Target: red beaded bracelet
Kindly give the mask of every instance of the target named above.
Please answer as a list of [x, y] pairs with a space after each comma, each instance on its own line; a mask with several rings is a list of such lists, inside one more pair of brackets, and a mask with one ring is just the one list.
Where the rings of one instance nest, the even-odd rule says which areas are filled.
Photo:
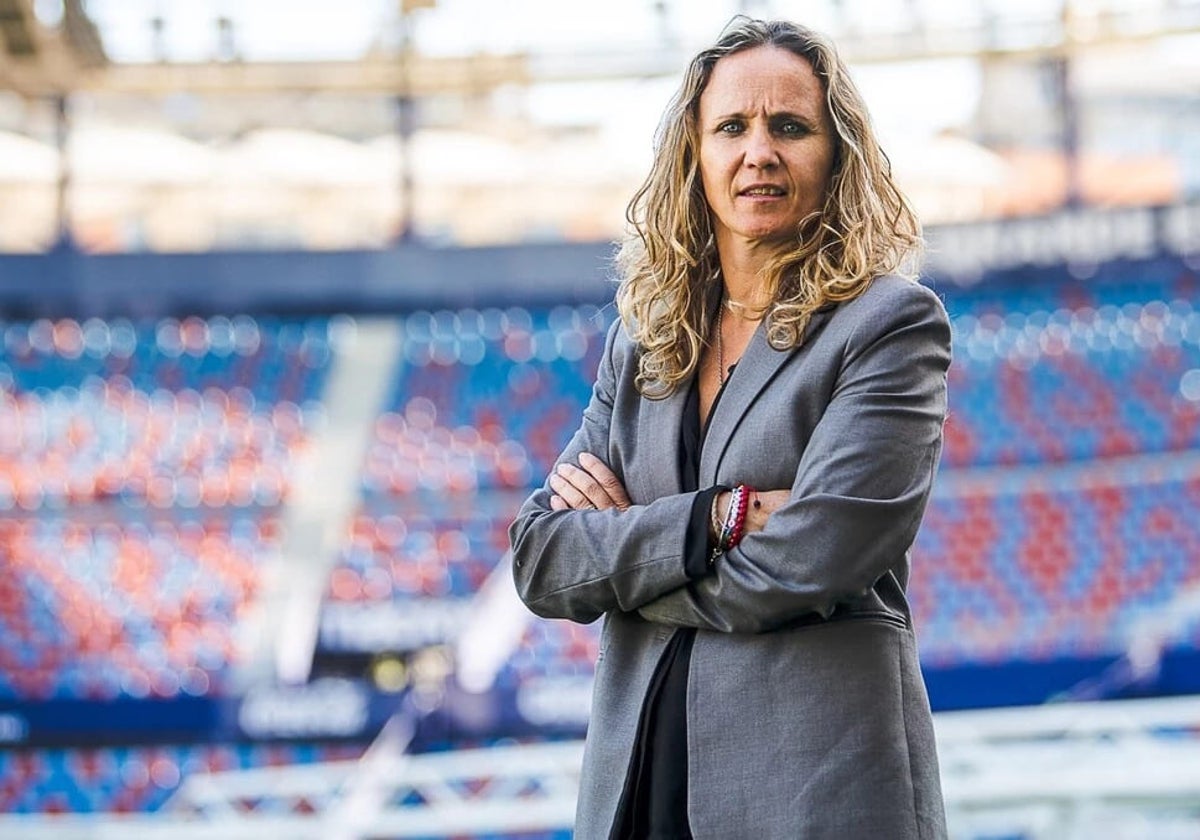
[[[745, 525], [750, 497], [754, 494], [754, 489], [744, 484], [739, 484], [730, 491], [731, 497], [725, 516], [717, 533], [717, 540], [709, 559], [709, 565], [713, 564], [718, 556], [739, 544], [745, 534]], [[714, 525], [716, 520], [714, 516]]]

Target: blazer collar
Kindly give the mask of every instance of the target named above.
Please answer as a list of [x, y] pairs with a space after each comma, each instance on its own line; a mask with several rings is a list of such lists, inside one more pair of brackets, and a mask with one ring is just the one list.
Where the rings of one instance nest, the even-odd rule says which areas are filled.
[[725, 390], [710, 417], [701, 455], [699, 487], [706, 488], [715, 484], [720, 461], [742, 418], [760, 394], [788, 360], [803, 349], [836, 308], [836, 305], [829, 305], [814, 312], [805, 328], [799, 347], [782, 350], [774, 349], [767, 340], [766, 321], [759, 325], [735, 369], [725, 385]]

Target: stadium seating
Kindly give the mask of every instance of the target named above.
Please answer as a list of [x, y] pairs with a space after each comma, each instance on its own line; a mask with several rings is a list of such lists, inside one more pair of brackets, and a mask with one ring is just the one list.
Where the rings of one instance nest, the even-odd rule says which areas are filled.
[[473, 595], [507, 547], [507, 529], [518, 503], [531, 486], [541, 481], [579, 421], [613, 313], [590, 306], [562, 307], [532, 311], [520, 308], [411, 313], [400, 322], [403, 342], [392, 395], [377, 420], [363, 469], [361, 504], [328, 586], [327, 603], [391, 601], [401, 603], [417, 598], [459, 600]]
[[[1129, 458], [1200, 453], [1200, 399], [1183, 384], [1190, 371], [1200, 370], [1200, 312], [1192, 308], [1197, 277], [1175, 260], [1152, 260], [1101, 267], [1086, 283], [1054, 273], [998, 288], [946, 289], [943, 294], [953, 325], [955, 361], [950, 374], [951, 402], [941, 476], [917, 547], [912, 599], [925, 655], [933, 665], [1119, 653], [1148, 609], [1200, 578], [1187, 561], [1200, 551], [1188, 511], [1196, 502], [1194, 482], [1151, 475]], [[331, 600], [463, 597], [484, 575], [504, 545], [502, 530], [520, 498], [498, 493], [527, 489], [540, 481], [579, 419], [611, 310], [510, 310], [482, 313], [413, 313], [404, 321], [405, 347], [391, 402], [377, 422], [374, 448], [364, 471], [362, 510], [330, 588]], [[599, 629], [534, 619], [500, 679], [513, 682], [544, 676], [576, 676], [589, 670]], [[395, 507], [431, 491], [489, 503], [494, 513], [474, 519], [472, 537], [464, 520], [416, 518], [414, 527]], [[1027, 470], [1050, 465], [1068, 472], [1050, 489]], [[1069, 471], [1099, 464], [1116, 464], [1100, 477]], [[950, 487], [958, 474], [979, 478], [968, 492]]]
[[363, 512], [355, 519], [349, 540], [345, 545], [329, 583], [329, 597], [334, 602], [403, 600], [425, 598], [466, 599], [477, 591], [507, 546], [507, 528], [512, 514], [488, 517], [485, 513], [432, 517], [426, 515], [402, 516], [387, 511], [376, 503], [370, 507], [379, 511], [373, 515]]
[[1117, 655], [1127, 648], [1157, 609], [1190, 589], [1200, 587], [1200, 536], [1195, 513], [1200, 507], [1200, 474], [1185, 479], [1143, 474], [1128, 468], [1050, 487], [1037, 478], [959, 495], [940, 493], [931, 504], [914, 549], [915, 567], [912, 603], [926, 664], [935, 666]]
[[126, 813], [157, 810], [165, 803], [189, 774], [354, 759], [361, 757], [362, 746], [349, 745], [277, 744], [209, 744], [150, 747], [45, 749], [0, 752], [0, 811], [7, 813], [76, 813], [105, 812]]
[[1200, 401], [1185, 399], [1180, 386], [1188, 371], [1200, 368], [1200, 315], [1186, 299], [1102, 306], [1098, 309], [1038, 311], [997, 316], [963, 315], [955, 319], [955, 359], [950, 378], [952, 406], [947, 428], [944, 461], [948, 467], [1053, 463], [1200, 448]]
[[[289, 465], [323, 415], [319, 402], [329, 364], [331, 320], [236, 319], [9, 323], [0, 326], [0, 550], [12, 573], [0, 583], [0, 699], [159, 697], [223, 694], [233, 656], [232, 630], [259, 593], [261, 561], [278, 546], [278, 511], [288, 497]], [[1102, 265], [1085, 281], [1048, 271], [1019, 282], [940, 290], [952, 319], [954, 354], [942, 473], [916, 545], [911, 596], [925, 664], [934, 668], [1115, 656], [1145, 629], [1146, 619], [1182, 593], [1200, 589], [1200, 531], [1194, 525], [1200, 490], [1200, 280], [1177, 260]], [[410, 312], [398, 320], [402, 341], [391, 392], [377, 417], [361, 474], [359, 498], [325, 592], [330, 607], [461, 603], [477, 591], [507, 546], [507, 526], [521, 499], [545, 474], [579, 420], [614, 311], [581, 306]], [[160, 805], [170, 785], [112, 783], [112, 767], [124, 778], [171, 777], [200, 754], [173, 749], [107, 754], [78, 751], [0, 754], [0, 792], [9, 810], [137, 810]], [[495, 683], [501, 688], [590, 675], [601, 628], [532, 618]], [[1200, 620], [1184, 627], [1186, 643], [1200, 646]]]
[[563, 439], [578, 423], [603, 346], [604, 335], [614, 315], [611, 308], [561, 306], [536, 312], [521, 308], [411, 313], [402, 323], [403, 349], [390, 402], [376, 427], [376, 446], [369, 459], [364, 489], [401, 495], [417, 487], [455, 492], [500, 488], [524, 488], [541, 479], [560, 451]]
[[275, 512], [287, 497], [289, 464], [322, 412], [319, 401], [330, 358], [330, 319], [289, 321], [243, 317], [142, 322], [62, 319], [0, 324], [0, 513], [0, 549], [9, 571], [0, 590], [0, 699], [155, 697], [222, 693], [235, 652], [233, 629], [259, 593], [261, 560], [278, 545]]
[[599, 624], [581, 625], [565, 621], [534, 619], [529, 622], [517, 648], [497, 676], [496, 683], [503, 688], [513, 688], [532, 680], [549, 677], [568, 679], [592, 674], [599, 649]]
[[119, 696], [168, 698], [222, 693], [228, 667], [235, 657], [235, 624], [259, 593], [258, 560], [277, 543], [274, 518], [217, 519], [178, 523], [169, 519], [144, 522], [85, 522], [43, 517], [0, 521], [0, 550], [8, 561], [0, 592], [0, 697], [33, 700], [59, 698], [113, 699]]

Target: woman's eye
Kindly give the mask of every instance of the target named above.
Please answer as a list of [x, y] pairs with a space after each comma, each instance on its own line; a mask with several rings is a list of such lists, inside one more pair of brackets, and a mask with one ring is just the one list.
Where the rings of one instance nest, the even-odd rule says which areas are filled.
[[736, 133], [741, 131], [741, 124], [735, 121], [731, 121], [720, 124], [717, 129], [719, 133]]
[[789, 135], [796, 135], [804, 133], [805, 127], [800, 123], [792, 121], [781, 123], [779, 130], [782, 134]]

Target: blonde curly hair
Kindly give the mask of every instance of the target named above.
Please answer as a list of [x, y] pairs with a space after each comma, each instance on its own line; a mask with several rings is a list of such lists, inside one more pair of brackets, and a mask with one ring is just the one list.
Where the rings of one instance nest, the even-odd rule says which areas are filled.
[[651, 171], [626, 208], [630, 229], [616, 256], [620, 283], [616, 301], [622, 321], [640, 350], [637, 387], [646, 397], [661, 398], [671, 394], [697, 367], [711, 328], [711, 312], [722, 289], [715, 238], [699, 170], [698, 107], [716, 62], [728, 55], [760, 46], [782, 47], [807, 60], [823, 84], [836, 139], [830, 186], [822, 208], [800, 222], [794, 247], [775, 257], [763, 271], [772, 304], [761, 315], [768, 318], [768, 340], [778, 350], [798, 346], [811, 315], [823, 306], [857, 297], [876, 275], [898, 273], [912, 278], [921, 243], [920, 223], [892, 178], [890, 164], [875, 136], [864, 101], [831, 43], [813, 30], [784, 21], [765, 22], [738, 15], [727, 26], [714, 46], [695, 55], [658, 128]]

